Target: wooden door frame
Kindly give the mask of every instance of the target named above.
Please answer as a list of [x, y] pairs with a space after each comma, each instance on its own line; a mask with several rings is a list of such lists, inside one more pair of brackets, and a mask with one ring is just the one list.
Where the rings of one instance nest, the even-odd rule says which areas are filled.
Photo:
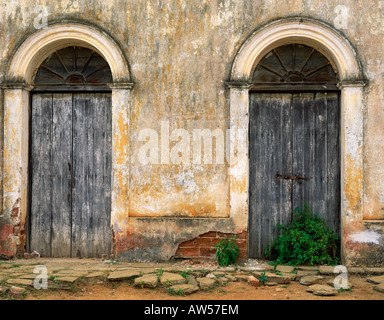
[[355, 229], [357, 224], [363, 225], [363, 190], [364, 172], [363, 167], [364, 135], [364, 86], [366, 85], [361, 64], [356, 51], [347, 39], [337, 30], [325, 23], [311, 18], [295, 17], [274, 20], [262, 26], [246, 39], [235, 56], [231, 71], [230, 80], [226, 83], [229, 90], [230, 118], [230, 160], [229, 169], [230, 191], [230, 216], [236, 225], [237, 230], [248, 230], [249, 170], [249, 147], [248, 138], [249, 116], [249, 91], [251, 87], [251, 78], [253, 69], [264, 56], [269, 51], [285, 44], [296, 43], [307, 45], [315, 48], [323, 54], [333, 64], [338, 72], [339, 77], [341, 124], [341, 139], [340, 143], [341, 155], [340, 161], [341, 169], [341, 262], [348, 265], [353, 257], [353, 248], [347, 245], [351, 230]]
[[[314, 93], [312, 94], [321, 93], [336, 93], [338, 98], [338, 112], [340, 117], [341, 110], [340, 106], [340, 102], [341, 90], [327, 90], [319, 86], [316, 90], [313, 86], [306, 87], [304, 84], [301, 88], [297, 88], [293, 89], [288, 88], [285, 90], [281, 90], [278, 88], [269, 88], [269, 90], [260, 89], [252, 87], [249, 91], [249, 95], [254, 94], [291, 94], [291, 95], [303, 93]], [[341, 163], [340, 159], [341, 153], [341, 137], [339, 132], [339, 137], [338, 141], [339, 145], [339, 166]], [[250, 213], [249, 205], [251, 205], [250, 188], [248, 188], [248, 209]], [[248, 231], [250, 231], [251, 219], [251, 214], [248, 214]], [[248, 130], [248, 141], [251, 142], [250, 137], [250, 123], [249, 121]], [[251, 242], [248, 240], [248, 257], [249, 255]], [[339, 187], [341, 187], [341, 177], [339, 177]], [[337, 248], [337, 254], [340, 255], [340, 248]], [[252, 233], [248, 232], [248, 238], [249, 240]], [[248, 153], [250, 156], [250, 144], [248, 147]], [[339, 119], [340, 123], [339, 124], [339, 131], [341, 127], [341, 119]], [[249, 184], [250, 176], [248, 174], [248, 186]], [[248, 156], [248, 165], [251, 159]], [[340, 237], [340, 228], [338, 236]], [[291, 210], [294, 210], [293, 206]], [[338, 222], [341, 223], [341, 221]]]
[[112, 94], [112, 189], [111, 228], [113, 229], [116, 220], [128, 218], [129, 205], [129, 168], [130, 164], [129, 151], [129, 130], [133, 83], [130, 74], [128, 64], [122, 50], [107, 32], [93, 25], [76, 22], [62, 22], [51, 24], [27, 36], [22, 42], [17, 45], [9, 62], [5, 82], [1, 84], [4, 96], [4, 155], [3, 170], [4, 174], [3, 183], [3, 214], [7, 221], [11, 221], [13, 233], [9, 235], [14, 245], [10, 250], [12, 256], [16, 256], [17, 252], [23, 252], [26, 243], [25, 230], [29, 203], [28, 198], [29, 155], [31, 90], [33, 90], [33, 77], [34, 73], [47, 56], [57, 50], [71, 45], [82, 46], [93, 50], [100, 54], [108, 63], [112, 73], [113, 83], [109, 84]]

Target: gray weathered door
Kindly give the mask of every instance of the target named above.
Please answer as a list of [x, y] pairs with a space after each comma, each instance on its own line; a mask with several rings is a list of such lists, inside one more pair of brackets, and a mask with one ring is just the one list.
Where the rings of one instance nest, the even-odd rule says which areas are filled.
[[35, 93], [32, 100], [31, 133], [32, 137], [31, 146], [31, 192], [30, 227], [30, 249], [38, 251], [42, 256], [55, 257], [99, 257], [103, 254], [109, 254], [111, 249], [110, 213], [111, 209], [111, 95], [106, 93], [94, 93], [90, 94], [80, 93], [43, 93]]
[[249, 188], [249, 258], [264, 258], [264, 252], [267, 247], [280, 234], [276, 224], [288, 225], [291, 220], [293, 210], [304, 203], [308, 204], [313, 213], [323, 217], [339, 235], [340, 229], [340, 181], [339, 138], [339, 104], [338, 93], [251, 93], [250, 98], [250, 112], [249, 161], [250, 165]]

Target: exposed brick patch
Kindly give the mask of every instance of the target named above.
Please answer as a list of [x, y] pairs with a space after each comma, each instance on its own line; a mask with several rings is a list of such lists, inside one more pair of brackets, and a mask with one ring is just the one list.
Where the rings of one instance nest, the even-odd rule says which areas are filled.
[[238, 234], [230, 233], [224, 233], [211, 231], [198, 236], [198, 237], [181, 243], [178, 248], [175, 254], [174, 258], [180, 258], [201, 259], [205, 260], [207, 259], [212, 260], [216, 259], [216, 252], [215, 245], [225, 238], [230, 238], [236, 235], [236, 244], [240, 252], [239, 256], [239, 260], [246, 260], [247, 256], [247, 231]]

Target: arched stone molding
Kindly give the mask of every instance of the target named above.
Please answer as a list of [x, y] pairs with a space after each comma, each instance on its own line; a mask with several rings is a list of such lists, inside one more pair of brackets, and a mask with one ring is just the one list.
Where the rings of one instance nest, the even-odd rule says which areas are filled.
[[[6, 75], [6, 82], [1, 85], [4, 92], [4, 149], [3, 180], [3, 216], [14, 225], [17, 224], [20, 232], [24, 229], [27, 215], [28, 199], [28, 164], [30, 92], [33, 88], [33, 81], [34, 73], [47, 56], [57, 50], [68, 46], [75, 45], [86, 47], [96, 51], [108, 62], [112, 72], [113, 82], [110, 86], [112, 93], [112, 187], [112, 201], [111, 224], [115, 217], [128, 217], [129, 175], [129, 125], [131, 101], [131, 92], [134, 84], [130, 80], [129, 68], [123, 53], [114, 40], [103, 31], [95, 27], [76, 22], [64, 22], [51, 25], [36, 32], [31, 35], [21, 43], [10, 60]], [[19, 234], [13, 234], [16, 239], [15, 243], [20, 244]], [[17, 248], [13, 248], [15, 255]]]
[[30, 85], [33, 78], [34, 72], [46, 58], [50, 54], [65, 47], [74, 45], [83, 46], [96, 51], [107, 61], [111, 69], [114, 82], [130, 82], [130, 77], [128, 65], [122, 52], [114, 40], [104, 32], [92, 26], [71, 22], [65, 23], [57, 23], [41, 29], [30, 36], [18, 47], [9, 64], [6, 76], [8, 82], [24, 82]]
[[298, 17], [291, 17], [274, 21], [263, 26], [253, 33], [243, 44], [235, 57], [232, 67], [230, 79], [227, 83], [230, 93], [230, 165], [229, 169], [230, 185], [230, 216], [240, 224], [238, 228], [247, 228], [248, 222], [249, 164], [248, 151], [249, 101], [249, 92], [252, 73], [258, 62], [271, 50], [282, 45], [293, 43], [305, 44], [314, 48], [326, 56], [331, 62], [338, 73], [339, 78], [341, 116], [341, 222], [342, 262], [348, 264], [350, 260], [350, 251], [346, 245], [353, 224], [362, 222], [363, 202], [363, 150], [364, 118], [363, 89], [365, 85], [361, 64], [353, 47], [341, 33], [324, 23], [313, 19]]

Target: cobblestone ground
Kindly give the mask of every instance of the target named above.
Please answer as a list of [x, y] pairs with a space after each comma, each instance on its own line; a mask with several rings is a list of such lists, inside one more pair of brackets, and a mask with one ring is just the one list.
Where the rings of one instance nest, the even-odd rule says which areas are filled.
[[363, 267], [335, 268], [331, 266], [273, 266], [264, 261], [249, 260], [244, 263], [228, 267], [218, 267], [214, 262], [193, 264], [189, 261], [174, 263], [130, 263], [96, 259], [56, 259], [34, 258], [0, 262], [0, 299], [158, 299], [237, 299], [241, 300], [258, 299], [353, 299], [384, 300], [384, 268]]

